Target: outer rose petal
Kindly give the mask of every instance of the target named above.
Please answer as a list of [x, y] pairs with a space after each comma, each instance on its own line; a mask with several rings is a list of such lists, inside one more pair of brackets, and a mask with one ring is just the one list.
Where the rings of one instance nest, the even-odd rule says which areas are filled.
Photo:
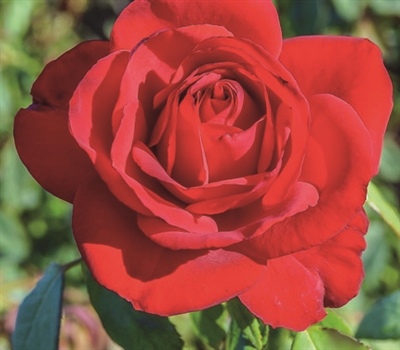
[[129, 59], [129, 51], [119, 51], [111, 54], [97, 62], [91, 69], [80, 83], [73, 95], [70, 102], [69, 119], [69, 125], [72, 134], [83, 150], [86, 151], [100, 175], [107, 184], [111, 190], [115, 189], [122, 194], [120, 200], [128, 203], [134, 210], [143, 212], [149, 214], [136, 197], [131, 195], [131, 190], [113, 166], [110, 157], [110, 151], [113, 139], [111, 117], [115, 103], [118, 97], [120, 80], [125, 70], [126, 65]]
[[324, 287], [316, 271], [309, 270], [291, 255], [280, 258], [267, 261], [267, 268], [261, 279], [249, 290], [238, 296], [241, 300], [250, 310], [253, 314], [262, 319], [264, 323], [268, 324], [274, 327], [284, 327], [296, 331], [301, 331], [305, 329], [309, 326], [319, 321], [326, 315], [323, 304]]
[[361, 210], [346, 227], [346, 228], [332, 239], [322, 245], [290, 255], [268, 261], [266, 271], [261, 279], [249, 290], [239, 296], [243, 303], [255, 314], [265, 322], [275, 327], [281, 326], [297, 331], [301, 331], [322, 319], [325, 315], [323, 299], [327, 307], [340, 307], [357, 295], [364, 274], [360, 256], [365, 247], [365, 242], [363, 235], [367, 229], [368, 223], [365, 213]]
[[203, 0], [195, 1], [186, 0], [182, 1], [160, 0], [155, 1], [137, 0], [125, 8], [115, 22], [111, 35], [112, 50], [125, 49], [132, 49], [142, 40], [158, 30], [200, 24], [212, 24], [226, 27], [230, 31], [237, 37], [244, 37], [260, 44], [273, 55], [277, 57], [281, 51], [282, 37], [279, 21], [275, 7], [270, 0], [254, 1], [231, 1], [227, 0], [215, 1], [207, 1]]
[[365, 213], [362, 209], [351, 222], [347, 225], [345, 229], [323, 245], [300, 252], [292, 255], [310, 270], [317, 271], [321, 278], [325, 287], [325, 306], [332, 307], [338, 307], [342, 306], [357, 295], [364, 275], [363, 266], [360, 256], [366, 245], [363, 237], [367, 230], [368, 226], [368, 221]]
[[49, 63], [45, 68], [33, 85], [31, 93], [35, 103], [59, 108], [67, 111], [69, 107], [69, 101], [75, 89], [80, 81], [93, 65], [100, 59], [108, 54], [110, 50], [110, 45], [108, 41], [88, 41], [80, 44], [65, 53], [57, 59]]
[[160, 315], [169, 315], [203, 309], [230, 299], [243, 292], [256, 282], [266, 267], [262, 264], [258, 264], [244, 255], [222, 250], [173, 251], [159, 246], [142, 234], [136, 223], [136, 214], [116, 200], [105, 185], [98, 179], [81, 186], [74, 201], [73, 228], [76, 241], [83, 257], [89, 268], [98, 282], [130, 301], [136, 309]]
[[35, 104], [27, 109], [21, 109], [15, 119], [14, 130], [15, 142], [19, 155], [35, 179], [47, 190], [53, 194], [67, 201], [72, 202], [78, 185], [96, 174], [88, 157], [80, 148], [69, 132], [68, 127], [68, 115], [69, 101], [75, 89], [79, 82], [87, 72], [99, 59], [108, 54], [109, 50], [109, 41], [90, 41], [78, 45], [47, 65], [34, 84], [31, 93]]
[[68, 129], [68, 116], [66, 112], [48, 107], [34, 106], [27, 109], [21, 109], [16, 116], [14, 124], [14, 135], [16, 147], [20, 157], [32, 175], [40, 184], [45, 189], [58, 197], [67, 201], [72, 202], [79, 185], [91, 177], [97, 176], [93, 166], [88, 156], [78, 145], [71, 135]]
[[300, 180], [314, 185], [318, 190], [320, 195], [317, 205], [274, 225], [261, 236], [241, 243], [237, 249], [268, 258], [274, 258], [319, 245], [336, 235], [362, 207], [365, 201], [367, 185], [373, 175], [371, 142], [368, 132], [356, 113], [347, 103], [331, 95], [315, 95], [310, 100], [311, 113], [312, 119], [311, 134]]
[[375, 170], [377, 174], [381, 151], [383, 135], [392, 109], [392, 85], [387, 72], [383, 64], [379, 48], [366, 39], [338, 37], [319, 36], [315, 37], [299, 37], [285, 40], [282, 52], [279, 59], [294, 76], [300, 86], [301, 91], [309, 98], [315, 94], [327, 93], [332, 94], [344, 100], [354, 108], [371, 134], [373, 145], [373, 153]]
[[[192, 214], [166, 199], [158, 191], [154, 193], [145, 186], [137, 176], [132, 176], [128, 168], [131, 163], [125, 161], [123, 155], [130, 156], [133, 139], [135, 135], [135, 118], [128, 118], [134, 116], [143, 119], [143, 109], [136, 103], [135, 99], [142, 96], [139, 88], [146, 76], [137, 75], [131, 65], [140, 57], [146, 59], [140, 61], [149, 63], [143, 68], [156, 67], [161, 70], [165, 65], [160, 59], [168, 57], [165, 45], [158, 46], [160, 37], [164, 37], [168, 41], [177, 35], [181, 55], [187, 50], [191, 51], [196, 44], [212, 32], [216, 35], [229, 34], [223, 27], [207, 26], [195, 26], [162, 32], [141, 45], [130, 55], [129, 51], [117, 51], [98, 61], [87, 74], [75, 91], [70, 103], [70, 125], [72, 133], [83, 149], [88, 153], [100, 175], [117, 198], [132, 209], [145, 215], [152, 215], [164, 218], [166, 222], [195, 232], [217, 230], [216, 226], [212, 219], [204, 216], [200, 217]], [[115, 106], [116, 102], [121, 103], [124, 99], [120, 96], [128, 97], [131, 92], [133, 103]], [[118, 117], [111, 121], [111, 116], [115, 109], [122, 109], [122, 118]], [[137, 80], [124, 79], [132, 73], [129, 69], [133, 69], [132, 74]], [[155, 93], [152, 79], [150, 92]], [[128, 112], [128, 117], [124, 118], [124, 111]], [[168, 70], [162, 73], [172, 73]], [[154, 72], [148, 72], [154, 77]], [[113, 134], [113, 121], [115, 129]]]

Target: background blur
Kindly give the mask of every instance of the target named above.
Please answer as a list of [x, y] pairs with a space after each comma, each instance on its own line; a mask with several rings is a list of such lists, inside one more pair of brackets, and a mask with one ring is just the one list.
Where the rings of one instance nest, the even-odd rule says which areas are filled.
[[[14, 147], [12, 132], [13, 118], [19, 108], [28, 106], [31, 102], [29, 91], [35, 79], [47, 63], [83, 40], [94, 39], [107, 39], [115, 18], [130, 1], [123, 0], [0, 0], [1, 29], [0, 66], [0, 182], [0, 349], [9, 349], [8, 337], [12, 329], [18, 305], [24, 297], [33, 287], [42, 272], [51, 261], [64, 264], [80, 256], [71, 235], [70, 221], [71, 209], [70, 205], [44, 192], [31, 177], [19, 160]], [[318, 34], [359, 36], [368, 38], [380, 47], [395, 88], [395, 106], [385, 139], [380, 174], [373, 180], [386, 201], [395, 208], [399, 207], [400, 185], [400, 1], [395, 0], [276, 0], [284, 37]], [[363, 257], [365, 265], [366, 275], [360, 295], [340, 311], [346, 318], [352, 328], [356, 329], [363, 315], [379, 299], [400, 289], [400, 237], [387, 225], [383, 219], [366, 205], [371, 222], [367, 237], [368, 247]], [[76, 267], [67, 272], [61, 349], [111, 349], [118, 348], [109, 342], [88, 302], [80, 268]], [[392, 340], [367, 340], [376, 350], [400, 349], [400, 342]], [[193, 344], [197, 341], [189, 331], [186, 336]]]

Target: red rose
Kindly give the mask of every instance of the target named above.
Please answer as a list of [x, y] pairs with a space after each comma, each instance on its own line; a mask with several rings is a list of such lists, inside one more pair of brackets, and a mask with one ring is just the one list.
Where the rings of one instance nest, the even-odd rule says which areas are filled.
[[377, 173], [383, 135], [392, 106], [390, 81], [383, 66], [379, 49], [368, 40], [342, 37], [299, 37], [282, 41], [277, 14], [270, 1], [155, 1], [137, 0], [125, 9], [115, 23], [110, 41], [85, 42], [48, 64], [32, 88], [33, 103], [29, 108], [20, 110], [15, 120], [15, 139], [19, 154], [31, 173], [44, 188], [57, 196], [73, 203], [73, 232], [82, 256], [98, 282], [130, 301], [136, 309], [162, 315], [172, 315], [206, 308], [237, 296], [256, 315], [270, 325], [302, 330], [325, 317], [324, 306], [339, 307], [358, 294], [363, 272], [360, 255], [365, 247], [364, 237], [368, 223], [363, 208], [368, 181]]

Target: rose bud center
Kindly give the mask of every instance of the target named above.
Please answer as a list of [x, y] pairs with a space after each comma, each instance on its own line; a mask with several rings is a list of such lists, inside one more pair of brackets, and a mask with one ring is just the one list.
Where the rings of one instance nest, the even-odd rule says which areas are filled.
[[[168, 124], [157, 148], [157, 156], [167, 171], [176, 181], [188, 187], [199, 186], [212, 182], [242, 177], [257, 173], [257, 167], [265, 126], [265, 102], [255, 101], [243, 87], [238, 79], [233, 80], [230, 76], [217, 71], [203, 73], [189, 78], [169, 96], [169, 100], [161, 113], [159, 123], [163, 122]], [[174, 102], [170, 96], [175, 94]]]

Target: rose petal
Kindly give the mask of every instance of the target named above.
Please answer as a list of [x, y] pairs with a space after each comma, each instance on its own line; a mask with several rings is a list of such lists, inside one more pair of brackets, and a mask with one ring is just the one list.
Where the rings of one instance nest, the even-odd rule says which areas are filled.
[[[301, 211], [305, 210], [311, 205], [315, 205], [318, 196], [314, 187], [308, 184], [301, 183], [297, 183], [284, 202], [267, 210], [257, 201], [250, 205], [240, 209], [233, 209], [223, 214], [211, 216], [218, 222], [218, 228], [208, 230], [206, 217], [200, 217], [204, 222], [198, 222], [196, 226], [192, 224], [193, 230], [181, 230], [182, 225], [180, 221], [175, 220], [175, 223], [171, 224], [172, 220], [161, 220], [157, 217], [139, 216], [140, 227], [147, 236], [160, 245], [173, 250], [188, 249], [219, 248], [240, 242], [226, 249], [232, 251], [243, 252], [241, 241], [253, 236], [259, 235], [276, 223]], [[259, 261], [266, 262], [265, 257], [260, 257], [249, 251], [247, 255], [252, 257]], [[221, 199], [222, 204], [225, 204], [223, 199]]]
[[366, 232], [368, 227], [368, 221], [364, 211], [362, 209], [347, 225], [344, 230], [322, 245], [303, 251], [293, 254], [296, 259], [309, 270], [317, 271], [321, 278], [325, 287], [325, 306], [330, 307], [341, 307], [358, 294], [364, 274], [363, 265], [360, 255], [365, 248], [366, 244], [363, 236]]
[[17, 150], [20, 157], [32, 175], [39, 183], [45, 189], [56, 196], [69, 202], [72, 202], [76, 192], [81, 183], [94, 176], [98, 176], [88, 156], [79, 146], [70, 134], [68, 127], [68, 117], [67, 112], [57, 109], [41, 106], [33, 105], [28, 109], [21, 109], [16, 116], [14, 123], [14, 137]]
[[223, 248], [235, 243], [239, 242], [245, 238], [240, 231], [227, 231], [205, 232], [188, 232], [168, 224], [164, 221], [156, 217], [150, 217], [138, 215], [138, 223], [139, 227], [143, 232], [147, 236], [160, 245], [173, 250], [192, 249], [196, 250], [198, 249]]
[[174, 162], [171, 175], [173, 178], [186, 187], [198, 186], [209, 182], [209, 164], [207, 163], [206, 156], [200, 131], [200, 119], [190, 97], [185, 97], [178, 106], [175, 106], [178, 110], [176, 125], [174, 132], [172, 136], [175, 140], [176, 145], [175, 150]]
[[87, 74], [84, 79], [80, 82], [71, 99], [69, 116], [70, 128], [71, 132], [81, 147], [87, 152], [99, 174], [118, 198], [127, 205], [136, 210], [146, 214], [150, 213], [141, 203], [117, 171], [112, 165], [110, 154], [113, 138], [111, 123], [111, 117], [116, 100], [118, 96], [120, 79], [124, 72], [129, 56], [129, 52], [125, 51], [119, 51], [109, 55], [105, 58], [98, 61]]
[[142, 171], [158, 180], [176, 197], [186, 203], [193, 203], [215, 199], [217, 201], [221, 198], [231, 195], [246, 195], [251, 192], [266, 178], [270, 177], [270, 175], [262, 174], [258, 174], [241, 178], [237, 178], [219, 182], [215, 182], [196, 187], [187, 188], [178, 183], [167, 174], [165, 170], [160, 164], [148, 147], [142, 143], [137, 142], [133, 148], [132, 152], [134, 160], [138, 164]]
[[[115, 109], [113, 117], [113, 126], [114, 134], [119, 125], [122, 115], [122, 109], [129, 103], [139, 100], [146, 115], [150, 129], [152, 129], [160, 111], [155, 109], [153, 104], [154, 96], [168, 85], [172, 75], [174, 74], [184, 58], [189, 55], [198, 43], [211, 36], [232, 36], [232, 34], [224, 28], [219, 26], [205, 25], [191, 25], [193, 26], [179, 28], [155, 33], [153, 36], [142, 43], [133, 51], [121, 81], [120, 94]], [[171, 47], [175, 48], [173, 56], [171, 54]]]
[[174, 251], [160, 247], [141, 233], [137, 226], [135, 213], [117, 201], [104, 184], [98, 181], [88, 183], [80, 188], [74, 201], [73, 224], [74, 236], [84, 259], [96, 280], [105, 287], [115, 291], [121, 296], [131, 302], [136, 309], [165, 316], [207, 308], [232, 298], [250, 287], [260, 276], [265, 267], [255, 262], [243, 255], [222, 250]]
[[311, 136], [304, 164], [301, 180], [312, 184], [318, 189], [320, 197], [316, 206], [276, 224], [262, 235], [243, 243], [242, 250], [267, 258], [274, 258], [321, 244], [340, 232], [347, 223], [360, 209], [365, 201], [367, 185], [372, 176], [372, 153], [369, 134], [359, 117], [347, 103], [331, 95], [314, 95], [310, 101], [312, 120]]
[[[279, 184], [273, 187], [270, 195], [266, 201], [268, 205], [278, 203], [287, 193], [300, 174], [309, 133], [309, 107], [296, 82], [288, 71], [279, 62], [260, 46], [247, 40], [228, 37], [226, 38], [212, 38], [205, 40], [197, 46], [195, 51], [184, 61], [174, 77], [173, 83], [180, 80], [184, 72], [192, 72], [198, 69], [198, 73], [202, 73], [217, 63], [229, 67], [231, 62], [241, 65], [253, 75], [257, 76], [265, 84], [271, 105], [270, 116], [277, 115], [276, 135], [287, 141], [288, 147], [286, 149], [283, 161], [282, 171], [277, 180]], [[260, 162], [256, 168], [263, 171], [266, 163]], [[282, 154], [279, 150], [272, 162], [276, 164], [277, 158]], [[286, 130], [290, 130], [289, 135]]]
[[216, 2], [208, 1], [173, 1], [169, 0], [157, 1], [136, 0], [124, 9], [114, 25], [111, 35], [111, 42], [114, 50], [123, 49], [132, 49], [144, 38], [159, 30], [170, 28], [177, 28], [190, 25], [203, 24], [211, 24], [224, 26], [236, 36], [250, 39], [258, 43], [276, 57], [280, 54], [282, 42], [282, 36], [278, 16], [273, 4], [270, 0], [242, 2], [225, 0]]
[[[262, 198], [242, 208], [235, 209], [213, 216], [220, 230], [231, 230], [239, 226], [244, 235], [249, 238], [263, 235], [273, 225], [306, 210], [311, 206], [316, 206], [319, 196], [315, 187], [307, 183], [301, 182], [296, 182], [285, 198], [280, 203], [267, 207], [263, 203]], [[231, 247], [236, 250], [246, 252], [251, 256], [256, 256], [260, 248], [253, 247], [253, 238], [240, 243], [237, 247]], [[257, 256], [265, 260], [268, 257], [265, 252]], [[249, 244], [250, 249], [246, 249], [247, 244]]]
[[249, 175], [256, 174], [262, 139], [264, 135], [265, 125], [265, 119], [262, 118], [248, 129], [241, 132], [229, 133], [218, 125], [208, 124], [204, 124], [200, 125], [201, 138], [209, 171], [209, 181], [212, 182], [241, 177]]
[[315, 94], [327, 93], [337, 96], [351, 105], [359, 115], [372, 137], [375, 173], [377, 173], [381, 151], [383, 135], [392, 109], [392, 84], [382, 61], [381, 53], [378, 47], [366, 39], [322, 36], [320, 37], [301, 37], [285, 40], [282, 53], [279, 59], [288, 69], [292, 73], [299, 84], [302, 91], [308, 98]]
[[[152, 184], [151, 179], [147, 179], [135, 163], [131, 157], [125, 158], [124, 151], [131, 146], [132, 139], [125, 136], [134, 134], [135, 124], [135, 119], [127, 118], [123, 118], [121, 122], [121, 126], [118, 130], [111, 151], [112, 166], [124, 181], [124, 185], [129, 187], [123, 193], [123, 186], [117, 188], [120, 201], [121, 196], [125, 196], [136, 197], [146, 210], [145, 215], [153, 215], [161, 218], [171, 225], [176, 226], [188, 231], [199, 232], [217, 232], [217, 227], [213, 219], [206, 216], [198, 215], [193, 214], [184, 209], [182, 204], [174, 198], [158, 184]], [[133, 115], [140, 118], [141, 111], [136, 109], [135, 103], [127, 106], [126, 111], [128, 115]]]
[[297, 331], [302, 331], [311, 325], [321, 320], [326, 314], [323, 303], [324, 289], [323, 284], [316, 271], [308, 269], [292, 256], [288, 255], [277, 259], [268, 260], [267, 264], [267, 268], [261, 279], [250, 289], [238, 296], [245, 306], [246, 305], [253, 314], [262, 319], [264, 323], [268, 324], [275, 328], [282, 327]]
[[68, 51], [52, 62], [48, 63], [33, 85], [31, 93], [34, 99], [34, 103], [59, 108], [67, 111], [69, 107], [69, 102], [76, 87], [81, 80], [91, 67], [100, 59], [108, 54], [110, 50], [110, 45], [108, 41], [88, 41], [80, 44]]
[[276, 259], [268, 260], [266, 272], [256, 285], [249, 290], [239, 296], [243, 303], [256, 315], [266, 323], [276, 327], [284, 327], [297, 331], [301, 331], [322, 319], [325, 315], [324, 307], [340, 307], [356, 296], [359, 290], [364, 273], [362, 262], [360, 258], [361, 253], [365, 248], [365, 241], [363, 237], [368, 227], [368, 222], [365, 212], [361, 210], [351, 221], [344, 230], [322, 245], [293, 254]]

